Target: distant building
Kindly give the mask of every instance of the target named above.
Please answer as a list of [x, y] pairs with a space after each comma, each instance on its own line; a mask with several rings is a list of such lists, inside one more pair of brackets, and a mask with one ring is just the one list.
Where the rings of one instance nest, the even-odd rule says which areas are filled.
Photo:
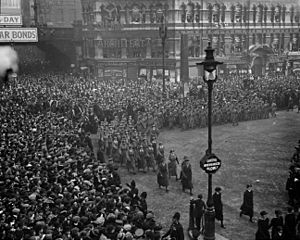
[[100, 77], [124, 77], [135, 78], [141, 74], [148, 78], [162, 78], [162, 45], [158, 30], [164, 15], [167, 21], [168, 31], [166, 46], [166, 76], [172, 80], [180, 80], [180, 37], [183, 32], [189, 35], [188, 48], [190, 71], [190, 77], [198, 77], [198, 71], [193, 65], [203, 59], [204, 50], [210, 41], [213, 45], [217, 58], [225, 63], [221, 68], [221, 72], [228, 72], [245, 73], [251, 71], [258, 76], [270, 71], [284, 71], [292, 64], [297, 64], [300, 42], [299, 30], [300, 22], [300, 15], [298, 1], [294, 0], [279, 1], [273, 0], [235, 0], [231, 1], [189, 0], [163, 0], [159, 1], [133, 0], [124, 1], [118, 0], [81, 0], [83, 21], [82, 65], [87, 66]]
[[66, 28], [71, 27], [74, 21], [82, 20], [82, 11], [81, 4], [80, 0], [31, 0], [32, 5], [36, 6], [36, 15], [37, 13], [36, 19], [37, 23], [41, 25], [44, 24], [55, 28], [59, 27]]

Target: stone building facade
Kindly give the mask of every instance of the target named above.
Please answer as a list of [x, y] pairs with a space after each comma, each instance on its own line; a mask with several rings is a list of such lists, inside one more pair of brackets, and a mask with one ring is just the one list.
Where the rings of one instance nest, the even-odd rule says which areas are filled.
[[78, 52], [82, 60], [81, 65], [87, 66], [100, 77], [106, 78], [130, 78], [145, 77], [149, 79], [162, 77], [162, 41], [159, 34], [159, 28], [165, 21], [167, 26], [167, 37], [165, 51], [165, 73], [167, 78], [173, 81], [180, 80], [180, 68], [181, 34], [188, 34], [188, 39], [189, 71], [191, 78], [198, 76], [198, 71], [195, 67], [196, 62], [202, 61], [205, 47], [211, 42], [218, 60], [225, 62], [221, 69], [221, 73], [230, 72], [244, 73], [250, 71], [258, 76], [272, 70], [285, 71], [288, 60], [296, 61], [300, 43], [299, 35], [300, 11], [297, 0], [278, 1], [264, 0], [260, 1], [252, 0], [213, 1], [207, 0], [159, 0], [145, 1], [129, 0], [125, 1], [115, 0], [81, 0], [83, 24], [79, 26], [82, 31], [82, 50]]

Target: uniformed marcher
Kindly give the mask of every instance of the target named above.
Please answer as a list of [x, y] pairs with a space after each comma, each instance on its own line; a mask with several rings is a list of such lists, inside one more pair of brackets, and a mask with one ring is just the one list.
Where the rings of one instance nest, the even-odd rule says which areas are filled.
[[143, 170], [141, 171], [146, 172], [146, 153], [143, 146], [141, 144], [138, 150], [138, 170]]
[[131, 169], [134, 175], [136, 172], [136, 164], [135, 153], [133, 147], [130, 145], [129, 147], [127, 160], [126, 163], [127, 169], [129, 173], [130, 171]]
[[180, 213], [178, 212], [176, 212], [173, 217], [172, 219], [172, 223], [169, 229], [162, 237], [162, 239], [165, 239], [166, 237], [170, 237], [170, 239], [175, 240], [184, 240], [184, 235], [183, 228], [180, 222], [179, 223], [180, 217]]
[[127, 150], [127, 145], [125, 139], [122, 139], [120, 146], [120, 150], [121, 154], [120, 159], [120, 163], [121, 167], [126, 161], [127, 153], [128, 148]]
[[156, 169], [155, 165], [156, 165], [155, 161], [154, 150], [152, 144], [148, 144], [147, 152], [146, 157], [147, 167], [149, 172], [150, 167], [151, 169], [152, 167], [154, 173], [156, 170], [154, 169]]
[[171, 176], [175, 176], [176, 177], [176, 181], [178, 180], [177, 171], [177, 165], [179, 165], [179, 163], [177, 155], [176, 156], [175, 151], [173, 148], [170, 152], [169, 157], [168, 170], [169, 168], [169, 179]]
[[158, 166], [164, 159], [164, 147], [162, 143], [159, 143], [157, 154], [157, 157], [156, 160]]

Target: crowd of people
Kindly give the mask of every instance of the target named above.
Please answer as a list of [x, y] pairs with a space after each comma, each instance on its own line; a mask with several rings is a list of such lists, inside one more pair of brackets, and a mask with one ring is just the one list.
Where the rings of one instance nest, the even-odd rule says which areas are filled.
[[294, 209], [293, 207], [288, 207], [285, 215], [283, 215], [282, 211], [278, 210], [274, 210], [274, 217], [270, 220], [266, 211], [261, 211], [259, 218], [257, 222], [258, 228], [255, 237], [256, 240], [296, 240], [300, 239], [300, 215], [298, 211], [298, 208]]
[[[22, 75], [10, 80], [9, 85], [1, 89], [0, 107], [1, 111], [0, 146], [0, 182], [1, 196], [0, 217], [1, 239], [110, 239], [131, 239], [143, 236], [147, 239], [159, 239], [161, 226], [154, 218], [154, 213], [148, 210], [146, 200], [147, 192], [139, 193], [134, 181], [127, 185], [121, 183], [116, 166], [125, 166], [131, 173], [151, 171], [156, 171], [158, 185], [168, 191], [168, 181], [171, 176], [181, 180], [183, 192], [188, 189], [192, 195], [192, 172], [188, 157], [183, 158], [180, 172], [178, 159], [173, 149], [169, 154], [165, 153], [163, 143], [158, 142], [159, 129], [178, 127], [184, 129], [207, 126], [206, 90], [197, 83], [191, 94], [183, 98], [180, 95], [180, 88], [175, 84], [168, 88], [168, 98], [164, 98], [159, 84], [142, 80], [138, 82], [129, 80], [110, 82], [67, 74], [40, 73], [38, 74]], [[221, 79], [215, 84], [213, 124], [223, 124], [270, 117], [272, 106], [289, 109], [295, 104], [299, 104], [299, 84], [294, 77], [266, 77], [249, 83], [238, 77], [230, 77]], [[95, 151], [90, 134], [97, 134], [99, 138], [97, 145], [99, 151]], [[181, 215], [174, 214], [174, 224], [178, 224]]]
[[300, 140], [299, 140], [291, 159], [291, 164], [289, 170], [289, 176], [286, 183], [286, 189], [288, 193], [289, 198], [289, 202], [288, 203], [292, 206], [300, 206]]
[[[50, 108], [36, 108], [37, 102], [44, 103], [43, 96], [47, 96], [48, 91], [44, 89], [42, 84], [28, 79], [23, 79], [19, 81], [11, 82], [10, 88], [2, 89], [0, 103], [1, 112], [0, 145], [0, 187], [1, 191], [0, 202], [0, 239], [28, 240], [35, 239], [41, 240], [52, 239], [83, 239], [87, 240], [100, 239], [131, 239], [143, 236], [147, 239], [160, 239], [161, 225], [155, 220], [153, 212], [148, 210], [146, 200], [147, 192], [139, 192], [134, 181], [129, 184], [122, 185], [115, 165], [108, 163], [104, 164], [96, 160], [91, 150], [87, 133], [81, 130], [82, 119], [77, 121], [60, 112]], [[52, 94], [56, 94], [54, 90]]]

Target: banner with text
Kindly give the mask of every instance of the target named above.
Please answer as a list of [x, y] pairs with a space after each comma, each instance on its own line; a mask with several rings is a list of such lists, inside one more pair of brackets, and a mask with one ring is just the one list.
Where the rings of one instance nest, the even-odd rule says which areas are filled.
[[0, 15], [0, 26], [15, 25], [17, 26], [22, 25], [22, 17], [19, 15], [12, 16], [4, 15]]
[[38, 37], [37, 28], [0, 28], [0, 42], [38, 42]]

